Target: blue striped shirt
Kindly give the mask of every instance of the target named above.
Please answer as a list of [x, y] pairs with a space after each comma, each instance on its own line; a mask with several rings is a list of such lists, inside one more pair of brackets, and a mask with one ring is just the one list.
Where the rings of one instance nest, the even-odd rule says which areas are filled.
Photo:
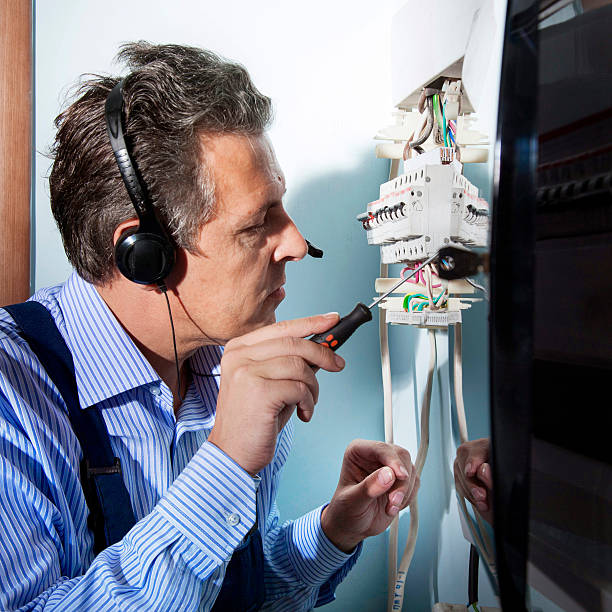
[[[137, 523], [122, 540], [93, 558], [93, 534], [87, 527], [88, 510], [78, 474], [82, 451], [69, 422], [64, 401], [6, 312], [0, 309], [0, 609], [5, 610], [209, 610], [213, 605], [232, 554], [255, 523], [256, 514], [264, 542], [266, 609], [299, 611], [333, 600], [333, 591], [355, 562], [358, 554], [348, 555], [335, 548], [321, 530], [321, 507], [296, 520], [281, 524], [275, 502], [280, 473], [292, 443], [291, 423], [279, 434], [274, 460], [254, 479], [207, 439], [214, 423], [218, 384], [218, 377], [194, 377], [178, 413], [174, 414], [172, 394], [122, 328], [92, 285], [73, 274], [65, 284], [42, 290], [32, 297], [47, 307], [73, 355], [81, 408], [99, 406], [115, 453], [120, 460]], [[206, 345], [191, 358], [192, 371], [219, 373], [222, 348]]]

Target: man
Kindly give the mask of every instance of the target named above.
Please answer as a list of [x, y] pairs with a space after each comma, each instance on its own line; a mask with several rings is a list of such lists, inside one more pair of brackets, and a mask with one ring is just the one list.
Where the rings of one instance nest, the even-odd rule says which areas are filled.
[[[0, 439], [0, 560], [2, 609], [243, 610], [305, 610], [332, 600], [335, 587], [355, 563], [363, 538], [382, 532], [418, 490], [418, 479], [406, 450], [379, 442], [355, 441], [346, 451], [338, 487], [330, 503], [292, 522], [280, 524], [275, 502], [279, 475], [291, 444], [291, 414], [310, 421], [319, 394], [314, 370], [341, 371], [345, 362], [329, 349], [304, 339], [338, 323], [337, 313], [275, 323], [275, 309], [284, 297], [285, 264], [305, 257], [307, 245], [283, 207], [284, 179], [264, 130], [270, 121], [270, 100], [256, 91], [244, 69], [193, 47], [126, 45], [120, 55], [132, 71], [125, 79], [97, 78], [82, 85], [77, 99], [57, 120], [55, 159], [50, 178], [52, 208], [74, 273], [63, 285], [38, 292], [33, 298], [47, 308], [72, 356], [78, 396], [77, 418], [69, 408], [70, 401], [43, 367], [11, 315], [1, 316]], [[142, 225], [122, 183], [105, 127], [105, 102], [118, 95], [123, 105], [121, 120], [126, 142], [152, 206], [171, 242], [176, 260], [161, 281], [146, 283], [117, 268], [122, 243]], [[128, 495], [134, 522], [116, 542], [109, 534], [101, 547], [86, 520], [98, 512], [82, 485], [86, 433], [77, 436], [79, 414], [101, 413], [103, 429], [93, 446], [107, 434]], [[124, 508], [113, 508], [98, 491], [106, 528]]]

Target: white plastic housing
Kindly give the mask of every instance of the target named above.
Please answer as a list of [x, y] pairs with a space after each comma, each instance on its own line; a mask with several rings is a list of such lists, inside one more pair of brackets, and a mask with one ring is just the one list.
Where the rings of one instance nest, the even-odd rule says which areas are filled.
[[450, 244], [460, 244], [471, 247], [486, 246], [488, 229], [488, 204], [478, 196], [478, 189], [462, 175], [462, 165], [455, 160], [449, 163], [442, 163], [441, 158], [447, 156], [452, 149], [439, 148], [404, 162], [404, 173], [396, 178], [381, 185], [379, 199], [368, 204], [366, 212], [358, 216], [366, 231], [368, 243], [381, 246], [381, 259], [383, 263], [394, 263], [420, 261], [434, 254], [441, 248]]

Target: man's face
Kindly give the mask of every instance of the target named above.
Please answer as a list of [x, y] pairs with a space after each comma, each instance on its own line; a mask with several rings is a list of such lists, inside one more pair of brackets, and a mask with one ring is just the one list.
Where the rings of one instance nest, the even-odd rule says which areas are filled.
[[302, 259], [307, 251], [305, 241], [284, 209], [282, 202], [286, 184], [269, 140], [264, 136], [221, 135], [205, 139], [204, 151], [215, 184], [217, 205], [213, 216], [200, 230], [197, 255], [180, 250], [177, 272], [183, 277], [174, 279], [185, 317], [181, 317], [184, 342], [194, 346], [211, 341], [221, 343], [275, 321], [275, 310], [284, 297], [285, 263]]

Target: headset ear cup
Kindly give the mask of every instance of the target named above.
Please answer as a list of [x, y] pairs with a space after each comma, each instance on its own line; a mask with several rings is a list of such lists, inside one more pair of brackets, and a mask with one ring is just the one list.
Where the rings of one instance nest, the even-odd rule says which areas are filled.
[[132, 282], [146, 285], [160, 283], [167, 277], [173, 266], [175, 259], [175, 253], [172, 244], [163, 236], [155, 233], [143, 232], [133, 230], [122, 234], [115, 246], [115, 262], [121, 273]]

